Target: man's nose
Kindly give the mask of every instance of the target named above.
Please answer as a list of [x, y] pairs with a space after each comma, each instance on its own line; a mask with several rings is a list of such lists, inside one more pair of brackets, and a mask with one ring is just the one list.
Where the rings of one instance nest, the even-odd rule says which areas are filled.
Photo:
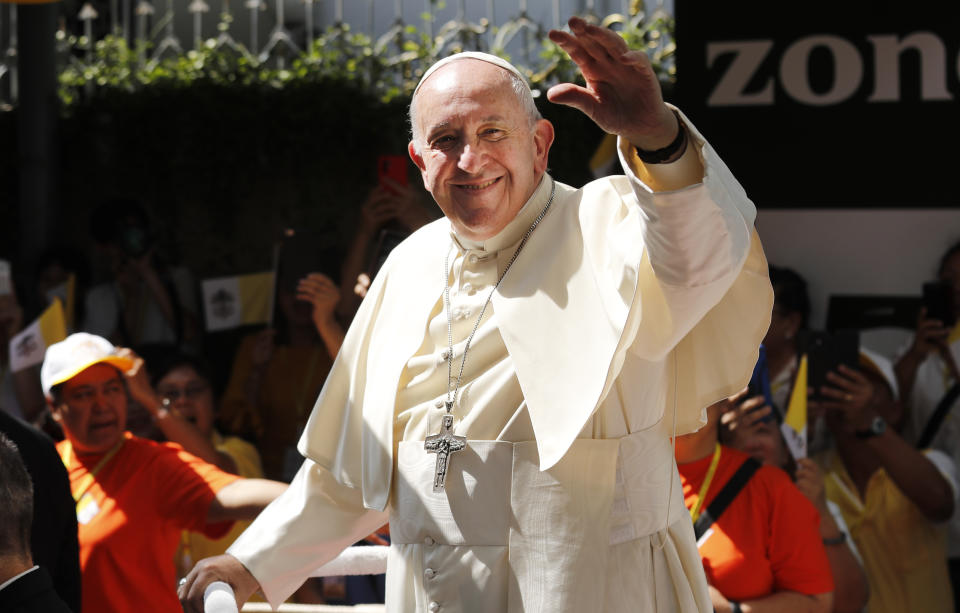
[[469, 173], [475, 173], [483, 168], [485, 156], [481, 145], [468, 143], [463, 148], [460, 154], [458, 162], [458, 167], [462, 170]]

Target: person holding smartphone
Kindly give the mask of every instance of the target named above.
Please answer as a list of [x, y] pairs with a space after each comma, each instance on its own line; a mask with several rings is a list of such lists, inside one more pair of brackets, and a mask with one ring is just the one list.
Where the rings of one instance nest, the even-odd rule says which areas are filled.
[[[343, 321], [351, 320], [372, 281], [390, 252], [398, 243], [434, 218], [424, 204], [424, 194], [399, 178], [404, 176], [398, 169], [399, 163], [390, 156], [381, 156], [380, 173], [377, 185], [370, 190], [360, 209], [360, 217], [341, 270], [340, 302], [336, 311]], [[388, 167], [390, 171], [384, 172], [384, 158], [393, 160]]]
[[810, 410], [822, 412], [836, 443], [835, 448], [818, 454], [815, 459], [824, 473], [826, 498], [839, 506], [854, 542], [862, 556], [871, 591], [867, 607], [870, 613], [890, 613], [906, 611], [922, 611], [926, 613], [947, 613], [953, 609], [943, 533], [944, 526], [953, 513], [957, 498], [956, 468], [952, 459], [940, 450], [916, 450], [898, 431], [903, 409], [897, 394], [897, 383], [890, 363], [874, 353], [866, 359], [862, 352], [859, 371], [843, 366], [827, 374], [827, 383], [818, 390], [822, 400], [810, 400]]
[[[955, 462], [960, 462], [960, 373], [957, 366], [960, 361], [960, 326], [955, 323], [960, 315], [960, 241], [947, 249], [941, 257], [937, 271], [947, 308], [943, 308], [941, 300], [929, 302], [921, 311], [912, 341], [896, 362], [895, 369], [906, 411], [905, 419], [906, 425], [905, 436], [914, 444], [939, 450], [952, 457]], [[956, 610], [960, 612], [960, 514], [955, 513], [949, 524], [947, 543], [950, 573], [956, 605]]]

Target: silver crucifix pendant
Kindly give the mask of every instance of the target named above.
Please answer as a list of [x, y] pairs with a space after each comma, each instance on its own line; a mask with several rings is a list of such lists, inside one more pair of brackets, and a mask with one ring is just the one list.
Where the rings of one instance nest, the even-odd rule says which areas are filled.
[[443, 415], [440, 433], [426, 437], [424, 447], [427, 453], [437, 453], [435, 468], [433, 491], [437, 493], [444, 491], [445, 479], [451, 454], [462, 451], [466, 446], [466, 437], [457, 436], [452, 433], [453, 415]]

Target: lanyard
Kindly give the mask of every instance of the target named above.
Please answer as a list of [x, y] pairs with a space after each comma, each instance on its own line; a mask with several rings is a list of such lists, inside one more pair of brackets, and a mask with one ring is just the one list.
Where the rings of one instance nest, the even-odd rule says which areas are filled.
[[700, 515], [702, 506], [716, 472], [719, 462], [721, 454], [721, 445], [716, 443], [711, 462], [703, 483], [698, 493], [698, 499], [695, 505], [690, 511], [692, 521], [696, 523]]
[[[83, 496], [95, 481], [95, 477], [106, 464], [113, 458], [123, 445], [127, 438], [122, 437], [100, 460], [84, 477], [78, 485], [72, 492], [75, 502], [79, 502]], [[68, 439], [64, 446], [64, 454], [61, 458], [69, 473], [70, 467], [70, 456], [73, 451], [72, 445]]]

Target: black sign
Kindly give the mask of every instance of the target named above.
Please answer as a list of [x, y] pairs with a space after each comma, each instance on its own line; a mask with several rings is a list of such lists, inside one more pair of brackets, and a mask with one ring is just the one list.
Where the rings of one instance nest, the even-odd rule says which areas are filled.
[[956, 143], [960, 127], [960, 3], [935, 0], [904, 2], [852, 0], [818, 5], [749, 0], [731, 3], [676, 0], [678, 80], [674, 99], [723, 157], [759, 207], [960, 207], [955, 178], [960, 164]]

